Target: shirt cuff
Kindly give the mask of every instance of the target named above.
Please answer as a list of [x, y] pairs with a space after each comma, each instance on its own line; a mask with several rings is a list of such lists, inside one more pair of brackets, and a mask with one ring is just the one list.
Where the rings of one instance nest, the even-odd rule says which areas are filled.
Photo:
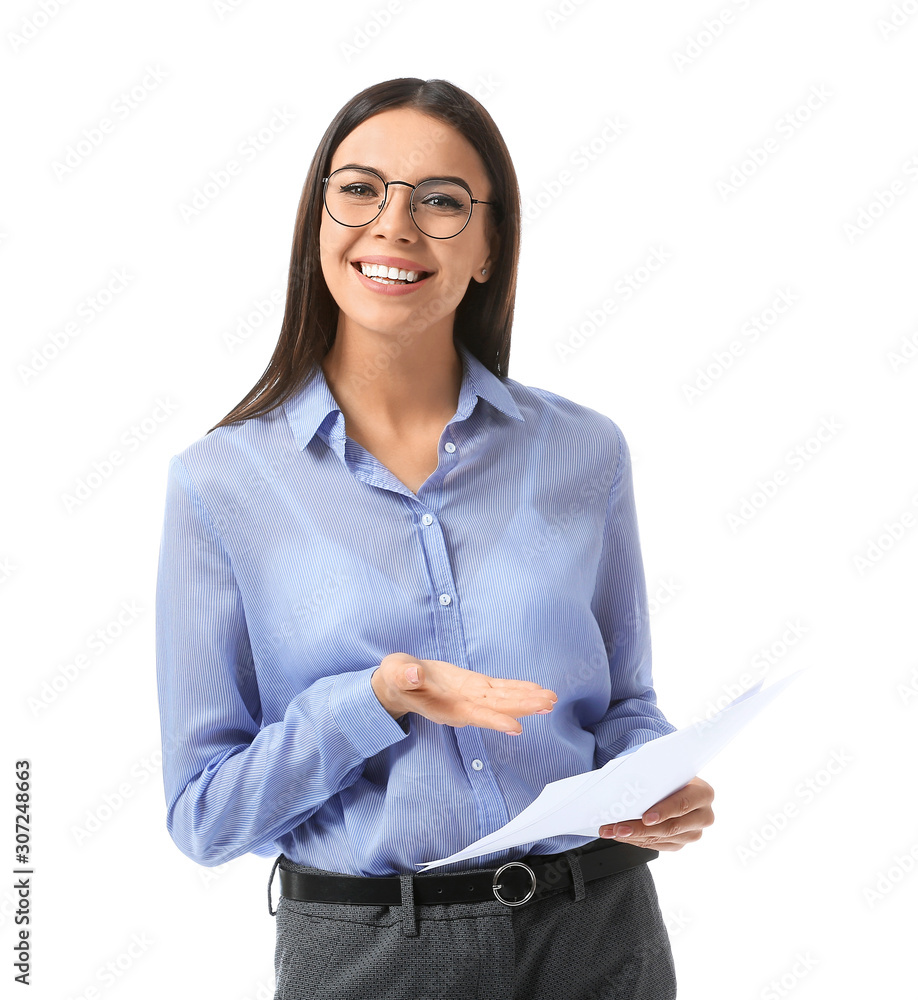
[[329, 694], [329, 711], [337, 727], [363, 759], [367, 759], [406, 737], [408, 733], [407, 722], [404, 727], [397, 722], [379, 701], [371, 684], [372, 675], [379, 668], [378, 664], [365, 669], [337, 675]]

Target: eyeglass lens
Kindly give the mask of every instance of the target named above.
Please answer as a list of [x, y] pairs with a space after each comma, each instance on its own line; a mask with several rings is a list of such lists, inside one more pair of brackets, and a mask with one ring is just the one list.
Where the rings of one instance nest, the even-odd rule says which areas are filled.
[[[355, 168], [341, 168], [330, 175], [326, 185], [325, 196], [326, 206], [332, 218], [344, 225], [355, 227], [369, 224], [380, 214], [386, 191], [384, 181], [372, 171]], [[420, 231], [434, 238], [446, 238], [457, 235], [469, 221], [472, 206], [469, 192], [460, 185], [448, 181], [428, 180], [415, 187], [411, 194], [411, 208], [413, 217]]]

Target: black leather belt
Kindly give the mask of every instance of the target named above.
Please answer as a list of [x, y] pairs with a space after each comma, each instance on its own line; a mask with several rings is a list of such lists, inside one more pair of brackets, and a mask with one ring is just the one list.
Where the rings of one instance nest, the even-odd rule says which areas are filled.
[[[413, 882], [414, 903], [425, 904], [484, 901], [495, 898], [509, 906], [521, 905], [550, 891], [574, 885], [566, 853], [576, 854], [585, 883], [650, 861], [658, 857], [658, 851], [616, 841], [599, 839], [556, 855], [534, 855], [490, 869], [439, 875], [427, 873], [415, 874]], [[320, 874], [298, 871], [284, 866], [294, 864], [281, 854], [279, 861], [281, 895], [292, 900], [356, 904], [401, 905], [401, 876], [355, 876], [334, 873]]]

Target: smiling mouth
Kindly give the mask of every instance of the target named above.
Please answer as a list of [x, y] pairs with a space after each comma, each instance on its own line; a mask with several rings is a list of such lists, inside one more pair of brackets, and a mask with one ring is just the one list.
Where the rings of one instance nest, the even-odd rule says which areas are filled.
[[385, 265], [371, 264], [363, 262], [352, 262], [352, 266], [366, 277], [383, 284], [408, 284], [418, 282], [430, 276], [433, 272], [418, 271], [385, 267]]

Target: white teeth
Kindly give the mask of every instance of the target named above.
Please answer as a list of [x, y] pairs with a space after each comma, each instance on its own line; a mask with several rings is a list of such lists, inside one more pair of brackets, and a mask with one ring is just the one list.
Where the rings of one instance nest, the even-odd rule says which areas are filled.
[[391, 283], [396, 281], [409, 282], [415, 282], [421, 272], [412, 270], [400, 269], [372, 263], [359, 262], [358, 266], [363, 274], [368, 277], [375, 278], [382, 283]]

